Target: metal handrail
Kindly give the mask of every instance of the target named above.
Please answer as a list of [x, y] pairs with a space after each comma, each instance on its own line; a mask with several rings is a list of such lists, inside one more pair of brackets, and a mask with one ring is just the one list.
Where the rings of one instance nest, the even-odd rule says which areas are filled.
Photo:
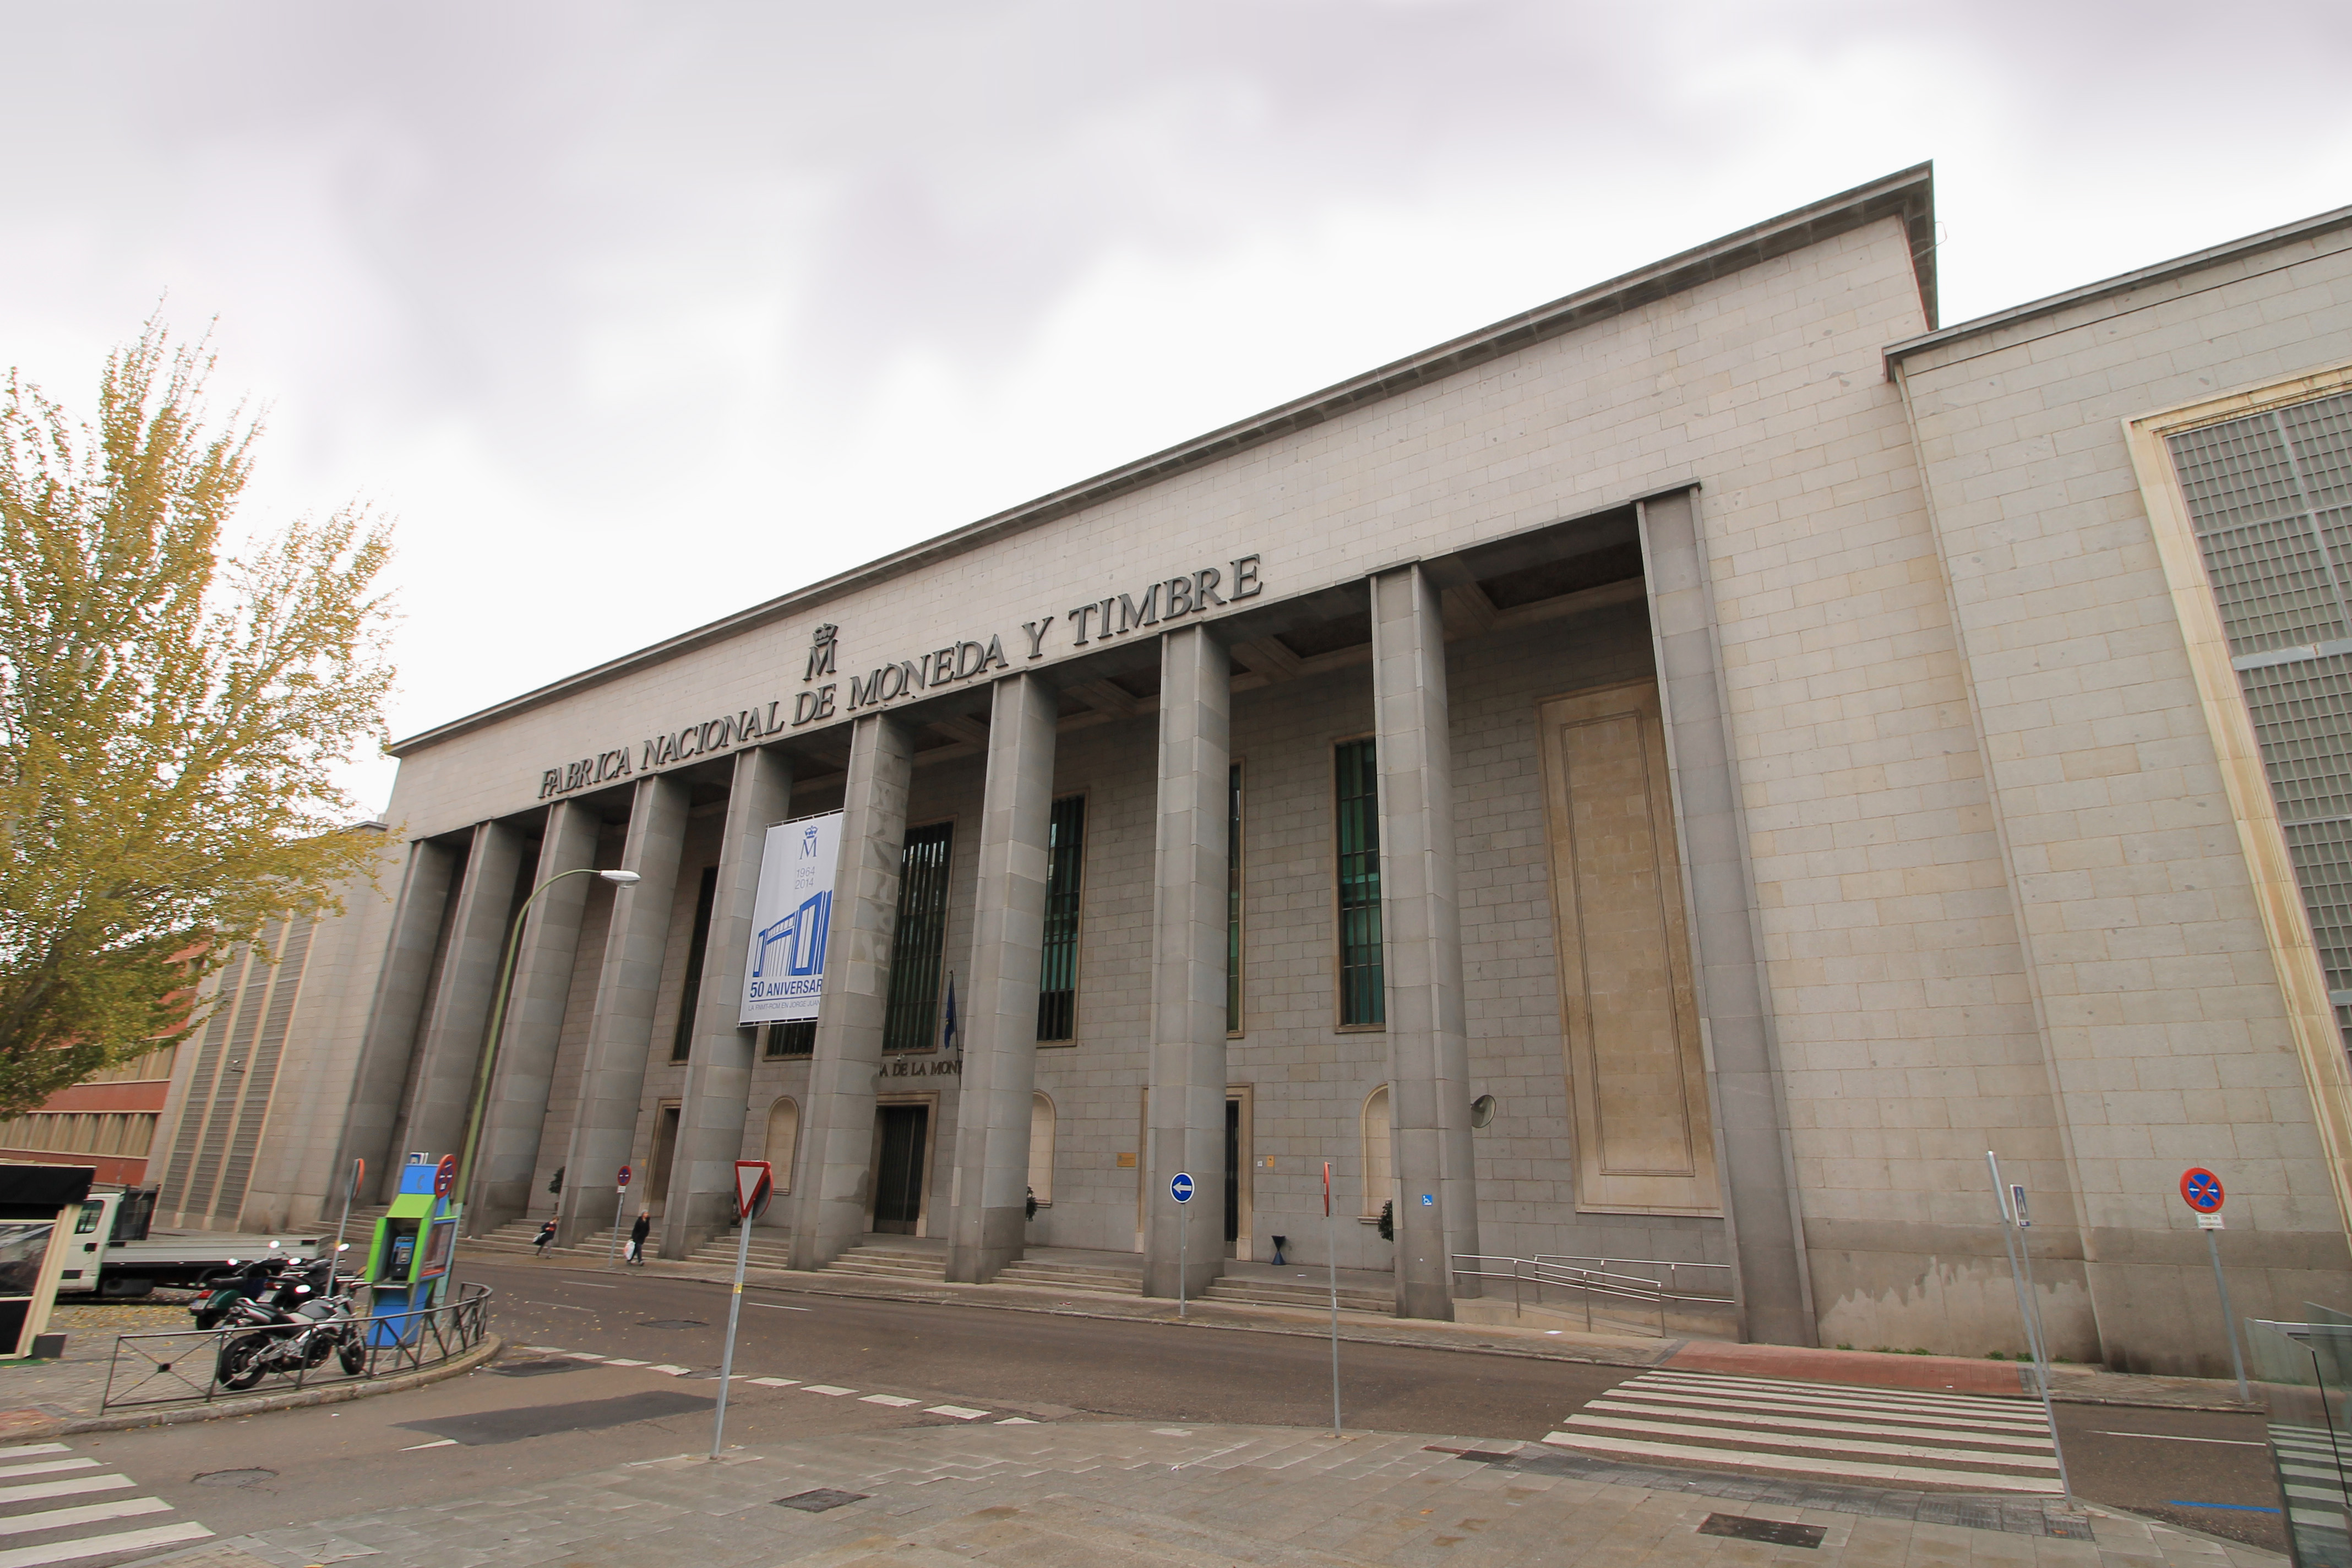
[[[271, 1374], [285, 1381], [270, 1391], [323, 1382], [363, 1382], [434, 1366], [472, 1349], [487, 1335], [490, 1287], [473, 1283], [457, 1283], [457, 1299], [436, 1308], [352, 1316], [362, 1330], [366, 1359], [358, 1373], [345, 1373], [331, 1353], [318, 1365]], [[205, 1403], [249, 1392], [223, 1389], [218, 1380], [221, 1352], [227, 1340], [268, 1331], [247, 1324], [213, 1329], [118, 1335], [100, 1403], [100, 1410], [181, 1403]], [[192, 1363], [201, 1367], [201, 1377], [180, 1368]], [[377, 1331], [391, 1325], [389, 1336]]]
[[[1677, 1287], [1678, 1271], [1685, 1269], [1716, 1269], [1727, 1277], [1733, 1270], [1730, 1264], [1658, 1259], [1597, 1258], [1570, 1255], [1550, 1255], [1536, 1254], [1531, 1260], [1539, 1264], [1553, 1266], [1597, 1265], [1601, 1272], [1611, 1272], [1612, 1264], [1629, 1268], [1662, 1269], [1665, 1271], [1664, 1289], [1679, 1297], [1682, 1293]], [[1709, 1300], [1713, 1298], [1692, 1297], [1693, 1300]], [[1720, 1300], [1728, 1301], [1727, 1294]]]
[[[1526, 1287], [1534, 1286], [1538, 1308], [1542, 1307], [1544, 1288], [1577, 1290], [1583, 1298], [1586, 1331], [1593, 1331], [1593, 1299], [1639, 1302], [1657, 1310], [1659, 1337], [1666, 1335], [1669, 1305], [1727, 1307], [1736, 1304], [1732, 1297], [1695, 1294], [1674, 1289], [1657, 1280], [1591, 1268], [1570, 1267], [1555, 1261], [1486, 1255], [1454, 1255], [1455, 1277], [1500, 1279], [1508, 1278], [1514, 1284], [1514, 1313], [1524, 1310]], [[1466, 1264], [1507, 1264], [1507, 1270], [1463, 1267]], [[1642, 1262], [1646, 1260], [1595, 1259], [1591, 1261]], [[1720, 1265], [1682, 1265], [1685, 1267], [1724, 1268]]]

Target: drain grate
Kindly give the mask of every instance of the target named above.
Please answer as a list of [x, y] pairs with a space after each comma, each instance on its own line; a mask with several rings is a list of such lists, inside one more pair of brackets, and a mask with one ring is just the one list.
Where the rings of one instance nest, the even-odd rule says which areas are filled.
[[1821, 1546], [1825, 1536], [1824, 1527], [1711, 1512], [1697, 1529], [1700, 1534], [1763, 1543], [1814, 1549]]
[[193, 1484], [213, 1487], [247, 1487], [277, 1479], [278, 1472], [267, 1468], [241, 1468], [194, 1475], [191, 1479]]
[[776, 1505], [813, 1513], [824, 1511], [859, 1500], [864, 1500], [868, 1494], [858, 1494], [833, 1489], [817, 1489], [776, 1500]]
[[643, 1321], [639, 1326], [660, 1330], [680, 1330], [710, 1326], [706, 1321], [696, 1320], [677, 1319], [670, 1320]]

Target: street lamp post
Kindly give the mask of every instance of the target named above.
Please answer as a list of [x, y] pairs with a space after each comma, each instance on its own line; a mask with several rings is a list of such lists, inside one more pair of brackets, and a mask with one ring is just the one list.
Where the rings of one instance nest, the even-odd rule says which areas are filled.
[[640, 874], [630, 870], [577, 868], [559, 873], [531, 890], [516, 911], [506, 947], [500, 980], [492, 1010], [455, 1188], [458, 1223], [462, 1226], [466, 1204], [470, 1191], [471, 1170], [487, 1107], [488, 1093], [501, 1040], [503, 1023], [524, 920], [535, 898], [568, 876], [588, 874], [622, 887], [640, 882]]

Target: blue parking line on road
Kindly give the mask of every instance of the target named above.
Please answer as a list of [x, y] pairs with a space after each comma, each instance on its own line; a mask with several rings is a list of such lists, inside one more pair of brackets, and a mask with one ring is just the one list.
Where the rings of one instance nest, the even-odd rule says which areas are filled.
[[2169, 1500], [2166, 1506], [2273, 1514], [2282, 1512], [2280, 1509], [2250, 1505], [2238, 1505], [2221, 1503]]

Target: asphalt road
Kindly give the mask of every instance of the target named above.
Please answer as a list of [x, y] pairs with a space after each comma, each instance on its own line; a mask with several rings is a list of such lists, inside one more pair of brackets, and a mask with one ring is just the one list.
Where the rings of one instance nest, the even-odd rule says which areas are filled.
[[[142, 1486], [224, 1534], [442, 1499], [707, 1447], [729, 1295], [723, 1286], [643, 1274], [600, 1274], [527, 1262], [466, 1268], [499, 1291], [495, 1324], [511, 1346], [549, 1345], [693, 1370], [688, 1376], [530, 1356], [515, 1349], [498, 1366], [403, 1394], [236, 1420], [82, 1437], [74, 1446], [136, 1475]], [[940, 1405], [1033, 1420], [1105, 1419], [1320, 1426], [1331, 1415], [1328, 1342], [1307, 1337], [950, 1306], [846, 1299], [748, 1287], [734, 1370], [914, 1401], [900, 1406], [737, 1382], [730, 1396], [728, 1443], [748, 1445], [957, 1420], [925, 1409]], [[2284, 1549], [2279, 1520], [2276, 1497], [2259, 1418], [2236, 1415], [2061, 1405], [2060, 1429], [2079, 1494], [2252, 1543]], [[1349, 1426], [1489, 1438], [1540, 1439], [1583, 1403], [1632, 1375], [1626, 1369], [1482, 1353], [1347, 1343], [1341, 1349], [1343, 1415]]]

